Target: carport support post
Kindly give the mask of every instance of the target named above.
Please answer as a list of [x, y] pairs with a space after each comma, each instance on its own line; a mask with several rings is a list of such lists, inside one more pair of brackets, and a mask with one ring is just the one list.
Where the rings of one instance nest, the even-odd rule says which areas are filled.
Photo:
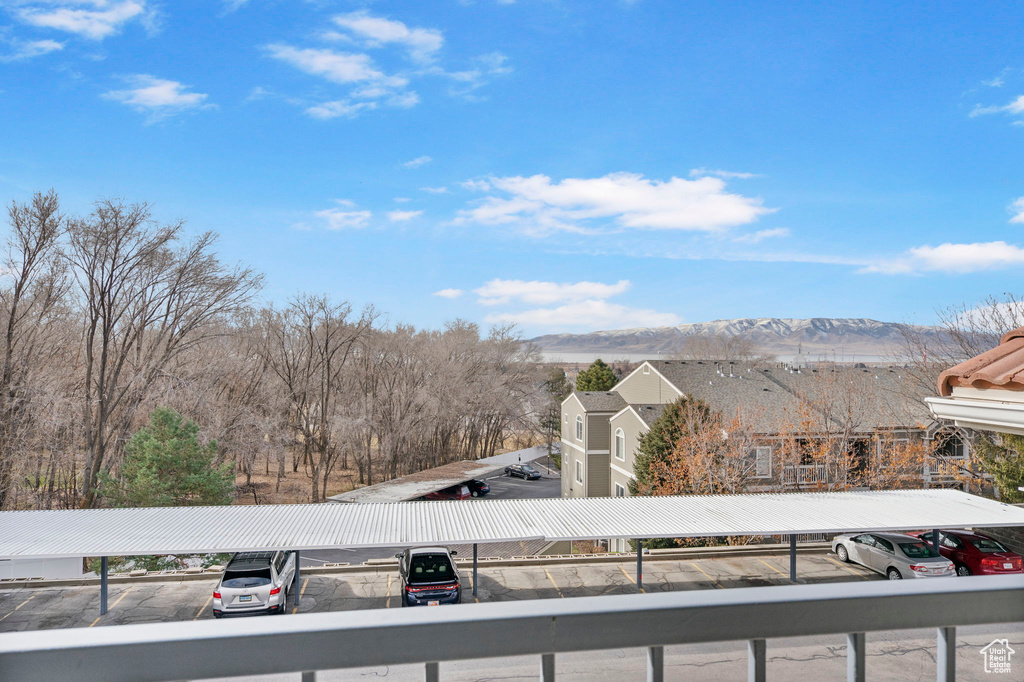
[[299, 607], [301, 597], [299, 588], [300, 580], [300, 561], [301, 559], [299, 550], [294, 551], [296, 562], [296, 566], [293, 581], [292, 592], [294, 595], [294, 603], [295, 607]]
[[790, 561], [790, 580], [795, 583], [797, 580], [796, 546], [796, 540], [797, 536], [791, 534], [789, 537]]
[[939, 529], [934, 529], [932, 533], [932, 537], [933, 547], [935, 552], [937, 556], [941, 557], [940, 548], [940, 533]]
[[108, 557], [104, 556], [101, 559], [101, 567], [100, 571], [101, 575], [100, 592], [100, 614], [101, 616], [106, 614], [108, 610]]
[[643, 590], [643, 582], [642, 578], [643, 572], [643, 568], [642, 564], [643, 560], [643, 543], [642, 539], [637, 539], [637, 571], [636, 582], [638, 589]]
[[475, 598], [478, 593], [478, 543], [473, 543], [473, 579], [472, 581], [473, 587], [472, 593]]

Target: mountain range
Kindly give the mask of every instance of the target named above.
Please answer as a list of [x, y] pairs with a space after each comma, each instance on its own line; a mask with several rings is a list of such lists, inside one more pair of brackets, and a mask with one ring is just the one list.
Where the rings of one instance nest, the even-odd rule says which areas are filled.
[[549, 334], [530, 340], [546, 353], [589, 353], [658, 354], [670, 355], [680, 349], [688, 336], [734, 336], [749, 339], [764, 353], [793, 357], [799, 353], [814, 359], [834, 359], [858, 357], [888, 358], [901, 342], [905, 330], [910, 330], [928, 340], [939, 340], [943, 328], [882, 322], [865, 318], [821, 318], [799, 319], [767, 318], [742, 318], [664, 327], [609, 330], [578, 334]]

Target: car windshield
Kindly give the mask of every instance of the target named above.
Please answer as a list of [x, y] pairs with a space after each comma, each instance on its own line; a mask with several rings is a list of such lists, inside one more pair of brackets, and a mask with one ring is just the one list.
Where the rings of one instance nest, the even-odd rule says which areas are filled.
[[1009, 551], [999, 543], [993, 540], [985, 538], [972, 538], [972, 543], [979, 551], [987, 553], [1004, 552]]
[[907, 557], [916, 559], [921, 558], [933, 558], [938, 556], [932, 546], [923, 542], [909, 542], [905, 543], [899, 543], [900, 548]]
[[263, 586], [271, 583], [271, 572], [269, 567], [264, 569], [251, 570], [247, 571], [233, 571], [229, 569], [225, 572], [221, 587], [232, 588], [247, 588]]
[[454, 571], [447, 555], [443, 554], [420, 554], [412, 556], [410, 565], [409, 578], [409, 584], [442, 582], [453, 580], [455, 576]]
[[533, 473], [537, 471], [531, 467], [528, 465], [524, 465], [522, 468], [523, 471], [527, 473]]

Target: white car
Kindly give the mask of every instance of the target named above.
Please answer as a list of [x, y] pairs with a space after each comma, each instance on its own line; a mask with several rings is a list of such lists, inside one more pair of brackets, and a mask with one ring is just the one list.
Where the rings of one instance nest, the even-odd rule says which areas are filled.
[[841, 561], [857, 563], [886, 576], [889, 580], [897, 580], [906, 578], [949, 577], [956, 575], [953, 563], [937, 554], [932, 545], [910, 535], [891, 533], [842, 534], [832, 540], [833, 550]]
[[238, 552], [228, 564], [217, 587], [213, 593], [212, 614], [217, 618], [227, 615], [237, 615], [262, 613], [284, 614], [287, 604], [287, 597], [296, 569], [296, 556], [292, 551]]

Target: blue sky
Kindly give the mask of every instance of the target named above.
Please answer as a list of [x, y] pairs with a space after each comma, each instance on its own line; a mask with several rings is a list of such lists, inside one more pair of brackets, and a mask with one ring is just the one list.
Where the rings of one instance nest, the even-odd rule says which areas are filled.
[[1020, 290], [1024, 260], [1024, 67], [1021, 14], [1012, 3], [847, 3], [784, 3], [527, 0], [434, 0], [430, 2], [149, 2], [145, 0], [0, 0], [0, 195], [6, 203], [54, 186], [69, 210], [83, 212], [100, 196], [150, 202], [160, 220], [186, 218], [190, 230], [216, 230], [224, 259], [245, 261], [267, 273], [266, 297], [281, 302], [298, 291], [325, 292], [360, 305], [373, 303], [394, 321], [434, 328], [455, 316], [485, 323], [514, 321], [528, 334], [659, 325], [737, 317], [860, 317], [929, 324], [938, 308]]

